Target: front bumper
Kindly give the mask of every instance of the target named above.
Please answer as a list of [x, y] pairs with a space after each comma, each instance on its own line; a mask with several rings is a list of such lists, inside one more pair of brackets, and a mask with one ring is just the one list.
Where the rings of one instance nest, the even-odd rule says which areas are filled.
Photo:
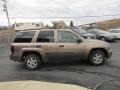
[[120, 36], [116, 36], [116, 39], [119, 40], [120, 40]]
[[117, 37], [115, 36], [110, 37], [106, 38], [109, 40], [107, 41], [112, 41], [117, 40]]
[[115, 38], [106, 38], [106, 41], [114, 41], [118, 39]]

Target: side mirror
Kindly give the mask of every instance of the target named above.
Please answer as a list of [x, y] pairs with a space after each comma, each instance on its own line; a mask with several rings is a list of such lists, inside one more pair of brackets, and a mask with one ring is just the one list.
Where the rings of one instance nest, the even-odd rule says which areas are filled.
[[77, 39], [77, 43], [81, 43], [83, 41], [81, 39]]

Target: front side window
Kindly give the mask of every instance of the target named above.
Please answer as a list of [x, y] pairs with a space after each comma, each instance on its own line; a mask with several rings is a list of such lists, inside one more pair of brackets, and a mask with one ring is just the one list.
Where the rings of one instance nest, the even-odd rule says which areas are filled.
[[16, 24], [16, 27], [19, 27], [19, 24]]
[[37, 42], [54, 42], [54, 31], [40, 31], [39, 36], [38, 34]]
[[58, 42], [63, 43], [75, 43], [76, 41], [79, 37], [73, 33], [68, 31], [58, 31]]
[[18, 32], [16, 35], [16, 37], [14, 41], [16, 43], [27, 43], [31, 42], [33, 37], [35, 33], [35, 31], [31, 31], [29, 32]]

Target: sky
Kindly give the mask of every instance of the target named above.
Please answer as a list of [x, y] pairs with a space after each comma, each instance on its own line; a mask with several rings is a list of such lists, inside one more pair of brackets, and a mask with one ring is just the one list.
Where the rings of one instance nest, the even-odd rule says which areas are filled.
[[[83, 17], [86, 16], [94, 16], [111, 15], [120, 14], [120, 0], [7, 0], [8, 11], [11, 23], [20, 22], [39, 22], [41, 21], [45, 23], [52, 24], [49, 22], [59, 20], [64, 20], [68, 25], [71, 20], [77, 25], [85, 24], [95, 22], [117, 18], [120, 18], [120, 15], [114, 16], [95, 17]], [[3, 12], [3, 4], [2, 0], [0, 0], [0, 25], [4, 25], [7, 24], [7, 21], [5, 12]], [[57, 17], [79, 17], [81, 18], [59, 18]], [[55, 17], [57, 18], [45, 18], [46, 17]], [[44, 18], [42, 18], [43, 16]]]

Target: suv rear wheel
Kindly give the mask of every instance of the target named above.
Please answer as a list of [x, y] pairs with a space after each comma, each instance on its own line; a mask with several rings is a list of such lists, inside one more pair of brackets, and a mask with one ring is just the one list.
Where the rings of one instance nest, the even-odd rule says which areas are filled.
[[28, 54], [26, 55], [24, 61], [25, 59], [25, 67], [30, 70], [34, 70], [39, 69], [39, 68], [41, 65], [41, 59], [38, 55], [34, 54]]
[[90, 53], [89, 60], [90, 64], [96, 66], [98, 66], [104, 64], [104, 63], [106, 59], [106, 57], [103, 51], [101, 50], [94, 50]]

